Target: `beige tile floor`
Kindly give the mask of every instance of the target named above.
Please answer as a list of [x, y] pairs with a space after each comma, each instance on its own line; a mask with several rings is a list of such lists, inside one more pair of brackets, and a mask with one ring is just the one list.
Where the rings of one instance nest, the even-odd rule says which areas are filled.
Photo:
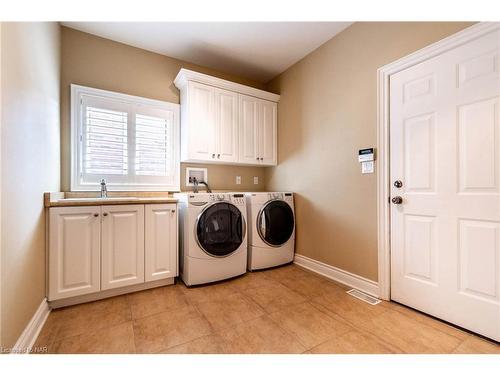
[[395, 303], [385, 302], [372, 306], [347, 295], [347, 288], [291, 264], [280, 268], [247, 274], [238, 278], [202, 287], [187, 288], [180, 282], [174, 285], [52, 311], [36, 343], [36, 347], [47, 347], [48, 353], [491, 353], [500, 354], [500, 345], [496, 344]]

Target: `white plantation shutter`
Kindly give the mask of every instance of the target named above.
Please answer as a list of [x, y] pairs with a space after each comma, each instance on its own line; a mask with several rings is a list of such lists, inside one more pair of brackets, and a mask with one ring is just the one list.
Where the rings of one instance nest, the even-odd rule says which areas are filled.
[[73, 135], [72, 152], [72, 190], [99, 190], [99, 180], [105, 177], [109, 190], [160, 190], [179, 191], [179, 105], [72, 85], [72, 131]]
[[110, 174], [125, 175], [128, 173], [128, 156], [127, 113], [100, 108], [92, 106], [86, 106], [85, 111], [85, 122], [82, 133], [83, 135], [82, 139], [84, 143], [83, 168], [83, 174], [102, 174], [106, 175]]
[[171, 138], [171, 119], [136, 114], [136, 123], [135, 134], [136, 138], [135, 149], [135, 166], [136, 174], [140, 175], [159, 176], [167, 176], [171, 167], [171, 154], [170, 150]]

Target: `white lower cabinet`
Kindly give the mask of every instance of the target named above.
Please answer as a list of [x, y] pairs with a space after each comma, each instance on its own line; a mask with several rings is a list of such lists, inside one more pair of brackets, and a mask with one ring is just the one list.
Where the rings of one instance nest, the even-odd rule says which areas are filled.
[[88, 207], [59, 207], [50, 209], [49, 222], [49, 285], [48, 296], [50, 300], [72, 297], [100, 291], [100, 246], [101, 228], [100, 217], [101, 207], [97, 206]]
[[178, 275], [177, 215], [176, 204], [163, 204], [133, 205], [113, 205], [77, 207], [53, 207], [49, 209], [48, 298], [51, 301], [164, 279], [172, 278]]
[[145, 227], [144, 218], [144, 205], [118, 205], [114, 206], [102, 206], [102, 233], [101, 256], [102, 260], [101, 271], [101, 289], [104, 290], [136, 284], [144, 282], [144, 231]]
[[177, 216], [175, 204], [163, 204], [153, 205], [146, 205], [145, 244], [145, 281], [152, 281], [166, 278], [175, 277], [178, 273], [178, 259], [176, 251], [165, 251], [165, 249], [177, 248], [177, 238], [178, 234], [177, 227]]

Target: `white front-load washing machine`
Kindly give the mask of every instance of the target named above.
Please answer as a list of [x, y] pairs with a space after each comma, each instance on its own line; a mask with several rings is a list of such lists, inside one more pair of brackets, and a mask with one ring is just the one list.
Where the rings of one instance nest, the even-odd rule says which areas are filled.
[[173, 195], [179, 199], [180, 261], [180, 271], [181, 277], [185, 284], [189, 286], [213, 282], [237, 276], [245, 273], [247, 260], [246, 209], [246, 200], [244, 194], [238, 193], [181, 193]]
[[295, 246], [295, 221], [293, 193], [289, 192], [256, 192], [254, 193], [246, 193], [247, 205], [248, 229], [248, 270], [257, 270], [277, 266], [292, 262], [294, 258]]

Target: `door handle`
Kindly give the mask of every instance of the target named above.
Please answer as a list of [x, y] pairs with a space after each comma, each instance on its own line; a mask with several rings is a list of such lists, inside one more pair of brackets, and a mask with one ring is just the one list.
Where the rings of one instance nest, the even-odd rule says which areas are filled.
[[393, 200], [391, 200], [393, 204], [398, 204], [396, 205], [402, 204], [403, 200], [404, 199], [400, 196], [396, 196], [391, 199]]

